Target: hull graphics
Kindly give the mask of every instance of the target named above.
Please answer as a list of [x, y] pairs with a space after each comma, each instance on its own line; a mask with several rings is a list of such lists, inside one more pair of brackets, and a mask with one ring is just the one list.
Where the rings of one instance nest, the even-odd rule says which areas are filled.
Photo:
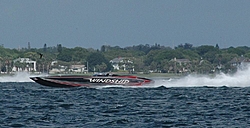
[[56, 87], [78, 87], [83, 86], [87, 87], [96, 86], [117, 85], [132, 86], [140, 86], [145, 84], [149, 84], [153, 82], [152, 80], [145, 78], [138, 77], [134, 76], [127, 76], [105, 77], [107, 76], [102, 77], [98, 77], [94, 76], [95, 77], [87, 76], [51, 76], [47, 77], [33, 77], [29, 78], [31, 79], [37, 83], [38, 83], [45, 86]]
[[89, 85], [85, 84], [80, 84], [73, 82], [64, 81], [54, 80], [47, 79], [39, 77], [31, 77], [33, 78], [29, 78], [31, 79], [37, 83], [45, 86], [54, 87], [66, 88], [73, 87], [86, 86], [86, 87]]
[[131, 81], [128, 79], [124, 79], [110, 78], [90, 78], [89, 81], [91, 83], [98, 83], [113, 84], [124, 84], [124, 85], [129, 83]]

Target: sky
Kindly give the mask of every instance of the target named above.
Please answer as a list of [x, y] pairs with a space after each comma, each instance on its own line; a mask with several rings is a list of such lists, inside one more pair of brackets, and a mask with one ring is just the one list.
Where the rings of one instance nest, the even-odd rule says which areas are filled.
[[250, 0], [0, 0], [0, 44], [7, 48], [27, 48], [30, 41], [30, 48], [42, 48], [45, 44], [49, 47], [57, 46], [57, 44], [61, 44], [62, 46], [71, 48], [78, 47], [99, 49], [103, 45], [126, 47], [143, 44], [153, 45], [157, 43], [163, 46], [172, 47], [187, 43], [193, 44], [193, 46], [210, 45], [214, 46], [217, 44], [222, 48], [245, 46], [250, 46]]

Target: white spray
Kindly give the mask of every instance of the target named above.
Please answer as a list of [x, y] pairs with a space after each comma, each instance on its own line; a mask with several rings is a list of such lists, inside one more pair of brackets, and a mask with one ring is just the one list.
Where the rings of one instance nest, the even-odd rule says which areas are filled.
[[31, 82], [33, 81], [29, 79], [30, 75], [28, 72], [19, 72], [15, 74], [10, 76], [8, 75], [4, 75], [0, 76], [0, 82]]
[[167, 81], [157, 80], [155, 86], [175, 87], [200, 87], [204, 86], [213, 87], [219, 87], [223, 86], [232, 87], [250, 87], [250, 69], [249, 67], [243, 70], [239, 70], [234, 74], [230, 74], [232, 75], [222, 73], [218, 74], [217, 74], [214, 76], [195, 75], [191, 75], [178, 79], [171, 80]]

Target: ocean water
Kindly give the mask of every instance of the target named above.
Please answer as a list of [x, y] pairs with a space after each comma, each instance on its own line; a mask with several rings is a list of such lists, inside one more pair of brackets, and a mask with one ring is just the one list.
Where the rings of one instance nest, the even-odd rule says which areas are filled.
[[233, 75], [218, 74], [216, 77], [200, 76], [188, 76], [176, 79], [162, 78], [154, 78], [156, 82], [152, 85], [140, 87], [121, 87], [109, 86], [93, 88], [86, 88], [82, 87], [74, 88], [54, 88], [42, 86], [29, 80], [29, 74], [24, 73], [9, 77], [0, 77], [0, 128], [19, 127], [37, 127], [41, 128], [46, 127], [108, 127], [106, 128], [115, 127], [143, 128], [162, 127], [186, 127], [190, 128], [203, 127], [240, 127], [245, 128], [250, 126], [250, 70], [240, 71]]

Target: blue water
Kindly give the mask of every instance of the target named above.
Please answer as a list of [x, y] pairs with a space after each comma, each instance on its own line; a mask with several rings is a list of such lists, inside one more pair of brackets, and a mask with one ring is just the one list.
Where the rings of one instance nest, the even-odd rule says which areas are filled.
[[134, 88], [113, 87], [99, 88], [53, 88], [47, 87], [31, 82], [2, 82], [0, 85], [0, 128], [19, 127], [108, 127], [134, 127], [138, 128], [167, 127], [239, 127], [245, 128], [250, 126], [250, 87], [239, 85], [233, 85], [236, 87], [226, 86], [202, 86], [187, 87], [183, 84], [176, 87], [174, 83], [171, 87], [165, 86], [158, 86]]

